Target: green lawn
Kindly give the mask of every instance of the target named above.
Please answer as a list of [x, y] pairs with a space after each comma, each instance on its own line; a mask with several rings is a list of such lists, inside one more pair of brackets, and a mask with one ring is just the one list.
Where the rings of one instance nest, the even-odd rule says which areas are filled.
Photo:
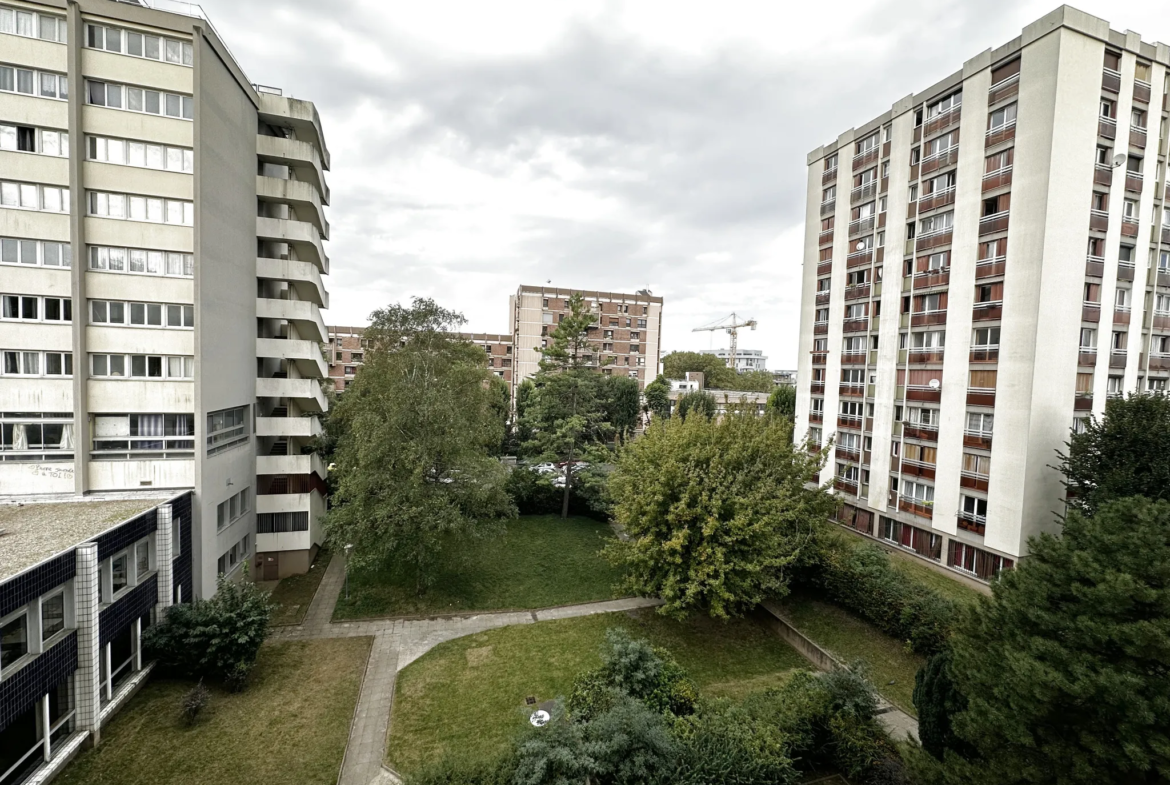
[[387, 758], [400, 772], [409, 773], [450, 753], [483, 758], [504, 749], [532, 711], [524, 702], [529, 695], [539, 702], [568, 695], [575, 675], [598, 666], [606, 629], [617, 626], [670, 650], [706, 695], [735, 697], [781, 684], [792, 669], [807, 667], [807, 662], [758, 621], [746, 619], [724, 623], [702, 618], [680, 624], [646, 610], [573, 618], [497, 629], [443, 643], [401, 671], [398, 678]]
[[277, 606], [273, 613], [271, 622], [273, 626], [297, 625], [302, 622], [330, 561], [331, 555], [328, 551], [321, 549], [307, 573], [281, 579], [271, 593], [270, 598]]
[[384, 616], [445, 614], [472, 611], [530, 609], [610, 599], [621, 573], [599, 556], [599, 549], [614, 537], [609, 525], [581, 517], [563, 520], [555, 516], [525, 516], [507, 523], [507, 533], [494, 539], [468, 543], [452, 550], [445, 558], [430, 589], [421, 597], [416, 594], [414, 576], [403, 570], [388, 569], [350, 574], [350, 599], [340, 598], [334, 612], [334, 620]]
[[261, 650], [251, 685], [242, 693], [233, 695], [217, 689], [196, 725], [187, 727], [179, 716], [180, 699], [193, 686], [187, 682], [156, 680], [147, 684], [102, 730], [100, 747], [83, 752], [55, 782], [59, 785], [212, 785], [249, 780], [274, 784], [336, 783], [370, 646], [371, 638], [342, 638], [266, 644]]
[[934, 589], [944, 596], [961, 604], [974, 604], [983, 593], [955, 579], [936, 571], [912, 556], [895, 552], [890, 553], [891, 565], [911, 579]]
[[915, 675], [925, 659], [919, 655], [906, 651], [903, 643], [887, 636], [865, 621], [834, 605], [818, 601], [805, 595], [793, 594], [781, 603], [782, 610], [795, 627], [819, 645], [846, 662], [863, 661], [869, 666], [869, 675], [878, 691], [888, 700], [911, 715], [916, 715], [912, 699]]

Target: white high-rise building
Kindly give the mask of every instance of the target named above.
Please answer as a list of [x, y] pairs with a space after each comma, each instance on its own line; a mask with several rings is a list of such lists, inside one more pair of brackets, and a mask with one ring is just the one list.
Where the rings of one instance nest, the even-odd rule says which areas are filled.
[[[767, 356], [763, 355], [762, 350], [737, 348], [735, 356], [735, 368], [736, 372], [759, 371], [767, 370], [766, 366]], [[726, 363], [731, 354], [730, 349], [706, 349], [699, 350], [699, 354], [709, 354], [717, 357]]]
[[870, 535], [905, 547], [943, 566], [985, 580], [1025, 555], [1029, 536], [1053, 527], [1064, 497], [1055, 454], [1086, 415], [1102, 413], [1108, 397], [1131, 391], [1165, 390], [1170, 372], [1170, 210], [1166, 209], [1167, 70], [1170, 48], [1115, 31], [1103, 20], [1064, 6], [1025, 28], [1019, 38], [974, 56], [953, 74], [809, 154], [797, 431], [834, 444], [828, 469], [845, 504], [842, 522]]
[[329, 155], [314, 105], [250, 83], [208, 20], [124, 1], [4, 2], [0, 4], [0, 410], [0, 499], [96, 498], [130, 494], [168, 495], [192, 488], [194, 594], [210, 596], [218, 573], [236, 573], [246, 558], [260, 577], [273, 578], [306, 569], [321, 540], [325, 466], [309, 449], [327, 403], [320, 385], [328, 370], [320, 345], [328, 338], [320, 310], [329, 304], [325, 286]]

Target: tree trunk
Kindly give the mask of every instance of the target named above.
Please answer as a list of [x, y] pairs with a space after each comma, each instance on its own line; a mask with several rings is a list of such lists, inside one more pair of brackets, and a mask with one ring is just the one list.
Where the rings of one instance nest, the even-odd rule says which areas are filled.
[[569, 510], [570, 492], [574, 451], [573, 445], [570, 445], [568, 456], [568, 461], [565, 467], [565, 479], [562, 508], [562, 519], [567, 519]]

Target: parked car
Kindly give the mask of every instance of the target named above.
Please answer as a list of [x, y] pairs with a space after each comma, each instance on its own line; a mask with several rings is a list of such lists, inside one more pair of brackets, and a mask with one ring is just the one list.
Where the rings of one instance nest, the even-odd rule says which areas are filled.
[[554, 463], [548, 462], [544, 462], [531, 467], [533, 471], [545, 475], [550, 474], [559, 473], [559, 469]]

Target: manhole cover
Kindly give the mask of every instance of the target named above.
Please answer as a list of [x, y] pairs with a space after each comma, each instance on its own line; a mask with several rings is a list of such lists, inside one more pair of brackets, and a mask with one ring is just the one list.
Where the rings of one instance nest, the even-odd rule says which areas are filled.
[[525, 700], [526, 705], [533, 705], [537, 702], [535, 696], [527, 696]]

